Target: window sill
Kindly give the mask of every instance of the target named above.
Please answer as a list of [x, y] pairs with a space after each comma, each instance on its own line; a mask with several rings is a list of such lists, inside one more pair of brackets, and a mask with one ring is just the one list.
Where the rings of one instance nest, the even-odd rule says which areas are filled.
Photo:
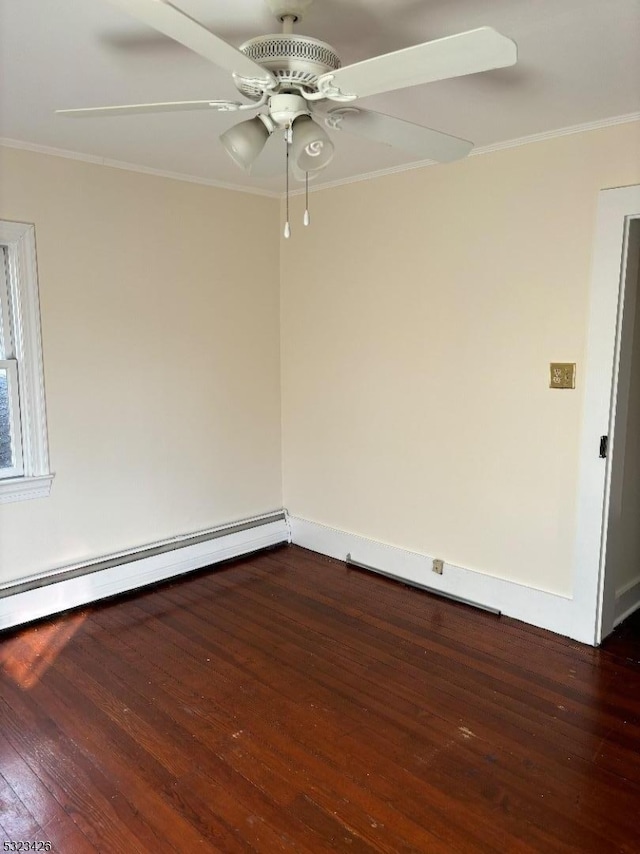
[[4, 480], [0, 480], [0, 504], [46, 497], [50, 495], [54, 474], [41, 476], [11, 478]]

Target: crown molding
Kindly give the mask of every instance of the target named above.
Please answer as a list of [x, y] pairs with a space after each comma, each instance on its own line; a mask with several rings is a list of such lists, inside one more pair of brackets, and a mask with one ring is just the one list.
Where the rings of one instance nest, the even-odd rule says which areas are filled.
[[[617, 125], [640, 121], [640, 111], [628, 114], [556, 129], [472, 149], [468, 157], [479, 156], [561, 137], [605, 128]], [[348, 177], [323, 183], [315, 183], [309, 186], [309, 193], [390, 175], [441, 164], [432, 160], [425, 160], [404, 164], [355, 176]], [[302, 195], [304, 189], [291, 191], [289, 196]], [[282, 199], [285, 195], [280, 193]]]
[[627, 114], [552, 130], [482, 147], [472, 150], [469, 156], [482, 155], [506, 149], [549, 140], [564, 136], [603, 129], [608, 127], [640, 121], [640, 112]]
[[[285, 198], [285, 193], [257, 188], [251, 188], [221, 181], [148, 167], [141, 165], [23, 141], [0, 137], [0, 146], [65, 158], [159, 177], [271, 198], [280, 199]], [[601, 129], [617, 125], [640, 121], [640, 111], [627, 114], [556, 129], [479, 147], [471, 151], [469, 157], [478, 156], [570, 135]], [[439, 165], [435, 160], [422, 160], [322, 183], [315, 183], [309, 187], [309, 192], [315, 192], [435, 165]], [[290, 197], [304, 194], [304, 189], [290, 190]]]
[[23, 141], [0, 137], [0, 147], [11, 148], [99, 165], [142, 174], [206, 186], [272, 198], [280, 198], [281, 193], [260, 188], [251, 188], [211, 179], [134, 164], [117, 160]]

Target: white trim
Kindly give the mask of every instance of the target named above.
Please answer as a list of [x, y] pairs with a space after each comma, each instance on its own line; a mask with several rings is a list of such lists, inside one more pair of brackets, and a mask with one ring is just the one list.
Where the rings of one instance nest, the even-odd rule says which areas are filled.
[[569, 135], [603, 129], [609, 127], [640, 121], [640, 111], [627, 114], [555, 129], [485, 146], [474, 149], [469, 155], [472, 156], [488, 154], [510, 148], [541, 142]]
[[11, 359], [14, 354], [10, 312], [10, 297], [7, 274], [7, 269], [6, 248], [0, 244], [0, 359]]
[[[111, 159], [24, 141], [0, 137], [0, 146], [86, 162], [154, 176], [273, 198], [284, 198], [286, 193], [259, 188], [242, 186], [217, 180], [163, 170]], [[569, 135], [601, 129], [612, 126], [640, 121], [640, 111], [560, 128], [475, 148], [468, 156], [478, 156]], [[322, 183], [315, 183], [308, 188], [310, 192], [327, 189], [439, 164], [431, 159], [409, 163]], [[305, 193], [303, 189], [290, 191], [291, 197]]]
[[23, 438], [23, 448], [26, 476], [38, 476], [49, 474], [49, 463], [41, 336], [41, 331], [35, 235], [34, 225], [0, 220], [0, 243], [6, 245], [9, 271], [9, 285], [12, 295], [14, 316], [13, 322], [15, 357], [19, 363], [20, 381], [20, 404]]
[[278, 191], [272, 191], [260, 188], [242, 186], [227, 182], [159, 169], [98, 156], [7, 138], [0, 137], [0, 147], [4, 147], [84, 162], [118, 169], [133, 172], [190, 183], [273, 198], [280, 198], [282, 194]]
[[613, 624], [617, 626], [633, 613], [640, 608], [640, 575], [616, 591], [615, 614]]
[[[610, 475], [610, 461], [613, 451], [613, 427], [615, 380], [617, 369], [616, 344], [624, 297], [621, 265], [623, 257], [628, 218], [640, 214], [640, 186], [602, 190], [599, 195], [591, 280], [590, 308], [585, 369], [583, 373], [585, 386], [579, 468], [576, 534], [574, 548], [573, 587], [580, 634], [592, 636], [592, 643], [598, 644], [611, 628], [609, 624], [613, 610], [609, 601], [615, 595], [611, 583], [605, 597], [604, 557], [606, 553], [606, 520], [608, 512], [608, 486]], [[601, 460], [598, 454], [600, 435], [609, 435], [609, 460]], [[607, 626], [603, 626], [603, 611], [607, 612]]]
[[[8, 479], [0, 479], [0, 499], [2, 503], [28, 498], [41, 497], [48, 493], [51, 483], [49, 463], [47, 423], [42, 350], [35, 229], [32, 224], [0, 220], [0, 245], [5, 246], [12, 319], [13, 355], [18, 364], [20, 419], [24, 478], [19, 478], [20, 490]], [[48, 488], [43, 490], [42, 477], [49, 478]], [[27, 483], [30, 477], [40, 482]]]
[[[222, 561], [288, 541], [288, 528], [284, 518], [265, 524], [260, 524], [190, 545], [180, 546], [180, 541], [175, 539], [176, 548], [136, 560], [130, 560], [117, 565], [37, 587], [0, 598], [0, 630], [15, 626], [167, 579]], [[71, 567], [57, 571], [70, 571]]]
[[45, 475], [47, 476], [27, 477], [20, 477], [12, 478], [0, 481], [0, 504], [9, 503], [17, 501], [28, 500], [48, 497], [50, 493], [54, 475]]
[[291, 545], [293, 536], [292, 531], [291, 518], [289, 515], [288, 510], [284, 509], [286, 525], [287, 525], [288, 537], [287, 542]]
[[291, 517], [292, 543], [343, 561], [349, 553], [353, 560], [410, 582], [496, 610], [505, 615], [589, 644], [593, 643], [593, 634], [583, 633], [574, 625], [572, 600], [560, 595], [450, 564], [445, 562], [442, 576], [432, 572], [432, 556], [413, 552], [297, 517]]

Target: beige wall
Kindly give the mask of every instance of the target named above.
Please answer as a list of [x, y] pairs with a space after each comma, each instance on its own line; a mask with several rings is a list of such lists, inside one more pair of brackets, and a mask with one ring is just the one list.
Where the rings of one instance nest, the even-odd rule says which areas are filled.
[[[570, 594], [590, 266], [598, 190], [640, 182], [640, 124], [633, 123], [556, 139], [311, 194], [313, 227], [297, 230], [281, 251], [284, 499], [291, 514], [444, 559], [451, 563], [562, 594]], [[549, 390], [548, 362], [577, 361], [577, 390]], [[294, 199], [295, 218], [302, 204]]]
[[[451, 563], [559, 593], [570, 593], [591, 250], [598, 189], [640, 182], [640, 125], [636, 122], [311, 194], [313, 225], [278, 243], [277, 201], [11, 149], [0, 149], [0, 217], [36, 223], [51, 457], [56, 477], [50, 498], [0, 506], [0, 582], [270, 510], [282, 506], [280, 447], [283, 442], [284, 502], [294, 515], [439, 557]], [[578, 362], [577, 391], [552, 391], [547, 387], [550, 360]], [[282, 344], [282, 435], [280, 431], [280, 340]], [[299, 197], [293, 200], [295, 217], [303, 211]]]
[[12, 149], [0, 149], [0, 218], [36, 223], [51, 463], [56, 476], [50, 498], [0, 506], [0, 582], [276, 509], [282, 506], [280, 448], [278, 206], [273, 200]]

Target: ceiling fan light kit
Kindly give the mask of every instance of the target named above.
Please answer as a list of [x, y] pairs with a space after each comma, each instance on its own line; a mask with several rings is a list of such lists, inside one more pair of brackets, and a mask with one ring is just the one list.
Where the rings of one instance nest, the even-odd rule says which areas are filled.
[[273, 129], [268, 123], [268, 117], [259, 115], [251, 119], [242, 122], [233, 126], [220, 136], [220, 141], [229, 155], [241, 168], [248, 169], [261, 153]]
[[[397, 118], [351, 106], [328, 108], [331, 102], [346, 105], [364, 97], [513, 65], [517, 60], [517, 44], [490, 27], [483, 27], [399, 50], [343, 67], [334, 47], [315, 38], [293, 33], [293, 25], [301, 20], [313, 0], [266, 0], [268, 7], [282, 26], [282, 33], [259, 36], [244, 42], [239, 48], [232, 47], [168, 0], [107, 0], [145, 24], [171, 38], [230, 73], [235, 84], [248, 103], [221, 100], [170, 102], [64, 110], [56, 112], [77, 117], [89, 117], [206, 109], [228, 111], [260, 110], [254, 118], [237, 124], [219, 136], [223, 147], [235, 162], [255, 177], [270, 174], [260, 163], [271, 156], [269, 138], [283, 130], [285, 156], [280, 159], [281, 168], [286, 167], [287, 196], [291, 158], [292, 177], [306, 182], [327, 166], [333, 157], [334, 145], [323, 127], [399, 148], [419, 160], [445, 162], [466, 156], [473, 147], [471, 142]], [[287, 216], [285, 237], [290, 230]], [[304, 221], [308, 224], [308, 205]]]
[[325, 130], [309, 116], [301, 116], [293, 122], [292, 131], [291, 153], [295, 166], [299, 172], [306, 173], [320, 171], [328, 165], [334, 155], [334, 146]]

